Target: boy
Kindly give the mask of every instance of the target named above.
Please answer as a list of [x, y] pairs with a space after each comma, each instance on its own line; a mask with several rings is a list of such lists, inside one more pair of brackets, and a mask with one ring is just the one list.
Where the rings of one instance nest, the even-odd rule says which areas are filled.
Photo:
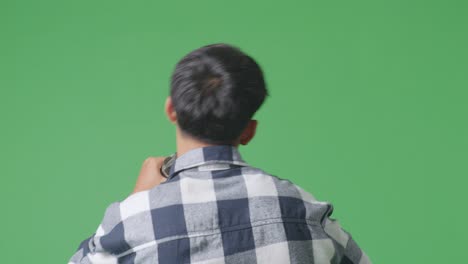
[[82, 243], [69, 263], [263, 263], [267, 264], [330, 263], [343, 263], [366, 264], [371, 262], [346, 231], [341, 228], [337, 221], [329, 218], [333, 210], [332, 204], [318, 201], [311, 195], [293, 183], [251, 166], [243, 160], [238, 150], [238, 145], [247, 145], [255, 135], [257, 123], [252, 117], [263, 103], [268, 94], [261, 68], [252, 58], [237, 48], [226, 44], [213, 44], [194, 50], [179, 61], [172, 75], [170, 95], [166, 100], [165, 111], [168, 118], [176, 127], [177, 152], [164, 162], [164, 157], [150, 157], [144, 163], [133, 193], [123, 201], [110, 204], [96, 233]]

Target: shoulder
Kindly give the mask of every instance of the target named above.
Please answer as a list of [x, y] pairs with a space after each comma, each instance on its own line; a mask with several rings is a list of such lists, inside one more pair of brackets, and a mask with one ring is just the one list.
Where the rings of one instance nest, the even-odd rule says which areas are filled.
[[333, 206], [330, 202], [317, 200], [314, 195], [295, 183], [288, 179], [277, 176], [259, 168], [251, 167], [244, 167], [242, 172], [249, 195], [249, 197], [258, 196], [276, 196], [284, 213], [288, 211], [295, 210], [300, 212], [300, 217], [316, 222], [320, 222], [320, 224], [324, 224], [325, 217], [331, 214], [333, 210]]
[[92, 241], [90, 251], [93, 253], [108, 252], [114, 255], [122, 254], [128, 251], [132, 248], [142, 243], [148, 242], [151, 238], [146, 236], [138, 237], [133, 236], [132, 232], [140, 227], [147, 227], [151, 226], [150, 209], [150, 191], [148, 190], [131, 194], [123, 200], [119, 201], [113, 202], [106, 208], [101, 222], [96, 231]]
[[288, 179], [279, 177], [268, 172], [262, 169], [254, 167], [246, 167], [242, 169], [242, 174], [244, 177], [247, 185], [254, 185], [258, 188], [265, 189], [272, 189], [278, 196], [291, 197], [295, 198], [300, 199], [306, 202], [319, 202], [312, 194]]

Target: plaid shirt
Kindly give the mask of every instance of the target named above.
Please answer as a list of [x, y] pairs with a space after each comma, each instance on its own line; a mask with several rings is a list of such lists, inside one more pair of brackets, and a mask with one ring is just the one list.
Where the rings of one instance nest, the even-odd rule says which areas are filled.
[[252, 167], [243, 161], [236, 147], [227, 144], [193, 149], [177, 158], [172, 164], [167, 181], [149, 190], [132, 194], [123, 201], [113, 203], [107, 208], [102, 221], [97, 230], [92, 236], [81, 243], [77, 251], [71, 258], [70, 263], [124, 263], [128, 264], [147, 263], [264, 263], [272, 264], [321, 263], [366, 264], [371, 262], [348, 233], [341, 228], [337, 220], [329, 218], [333, 210], [331, 203], [317, 201], [312, 195], [288, 180], [274, 176], [258, 168]]

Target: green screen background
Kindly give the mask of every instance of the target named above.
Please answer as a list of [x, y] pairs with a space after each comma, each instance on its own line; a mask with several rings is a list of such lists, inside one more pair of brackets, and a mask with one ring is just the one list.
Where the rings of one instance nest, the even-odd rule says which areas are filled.
[[300, 185], [319, 199], [330, 201], [335, 205], [334, 215], [352, 235], [375, 263], [462, 263], [465, 258], [467, 212], [466, 207], [468, 127], [467, 122], [468, 69], [467, 4], [463, 1], [333, 1], [282, 2], [160, 1], [4, 1], [0, 1], [0, 112], [1, 116], [0, 161], [2, 214], [0, 218], [2, 263], [66, 263], [80, 242], [95, 231], [108, 204], [123, 199], [131, 192], [142, 162], [148, 156], [169, 155], [175, 150], [175, 129], [163, 114], [164, 101], [168, 93], [169, 76], [176, 62], [192, 49], [215, 42], [227, 42], [238, 46], [255, 58], [263, 68], [271, 94], [255, 117], [259, 122], [257, 135], [250, 145], [240, 149], [245, 159], [251, 164]]

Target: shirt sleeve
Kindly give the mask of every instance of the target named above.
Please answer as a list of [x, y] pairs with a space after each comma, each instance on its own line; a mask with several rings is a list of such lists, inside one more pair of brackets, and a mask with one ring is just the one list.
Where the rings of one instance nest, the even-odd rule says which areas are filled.
[[94, 238], [95, 234], [94, 234], [81, 242], [78, 248], [69, 261], [68, 264], [85, 264], [91, 263], [87, 255], [90, 251], [89, 242]]
[[332, 239], [335, 255], [334, 257], [338, 258], [340, 264], [371, 264], [370, 260], [366, 254], [358, 245], [349, 232], [348, 232], [342, 228], [338, 220], [326, 217], [323, 223], [324, 229], [328, 236]]
[[[120, 220], [118, 212], [119, 212], [119, 206], [120, 202], [114, 202], [106, 208], [103, 219], [99, 225], [95, 233], [94, 233], [79, 244], [78, 248], [69, 260], [68, 264], [82, 264], [105, 263], [118, 263], [114, 261], [118, 258], [110, 251], [114, 250], [111, 246], [107, 246], [106, 242], [109, 237], [113, 238], [114, 234], [119, 232], [118, 227]], [[116, 247], [119, 246], [117, 241]]]

